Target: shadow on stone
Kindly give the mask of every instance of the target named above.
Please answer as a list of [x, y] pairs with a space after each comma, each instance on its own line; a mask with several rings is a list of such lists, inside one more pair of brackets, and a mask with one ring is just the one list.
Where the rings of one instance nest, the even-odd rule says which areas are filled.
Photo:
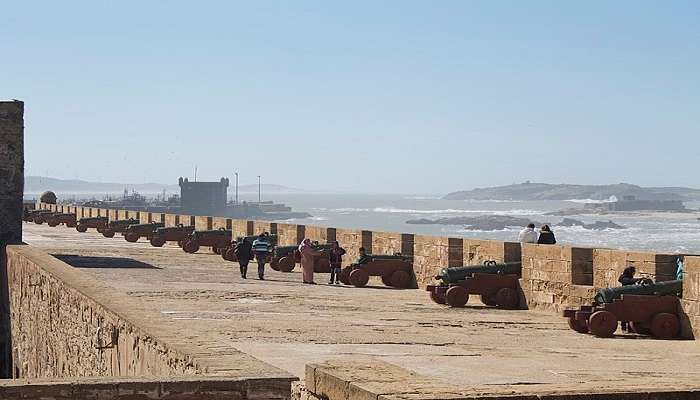
[[76, 268], [100, 268], [123, 269], [162, 269], [153, 265], [129, 258], [115, 257], [102, 257], [82, 256], [66, 254], [51, 254], [56, 258]]

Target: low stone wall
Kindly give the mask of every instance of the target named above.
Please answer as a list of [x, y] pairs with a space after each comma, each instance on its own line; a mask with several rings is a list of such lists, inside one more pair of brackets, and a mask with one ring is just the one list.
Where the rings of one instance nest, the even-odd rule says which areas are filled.
[[700, 257], [696, 256], [684, 257], [683, 298], [681, 302], [682, 308], [682, 315], [685, 317], [681, 319], [682, 336], [689, 338], [696, 338], [700, 337]]
[[[414, 256], [414, 269], [418, 285], [423, 286], [434, 282], [434, 277], [441, 268], [477, 264], [492, 260], [499, 262], [523, 261], [523, 277], [521, 285], [529, 307], [542, 310], [557, 311], [567, 307], [576, 307], [591, 301], [596, 289], [618, 285], [617, 278], [626, 266], [635, 265], [640, 274], [659, 280], [675, 279], [677, 255], [605, 249], [596, 249], [550, 245], [523, 245], [519, 243], [461, 238], [454, 238], [348, 229], [278, 223], [181, 215], [178, 222], [187, 225], [192, 224], [191, 220], [198, 220], [197, 229], [206, 229], [209, 225], [219, 227], [225, 223], [233, 232], [233, 238], [266, 231], [278, 234], [278, 245], [298, 245], [305, 236], [320, 242], [338, 240], [347, 252], [343, 264], [348, 265], [357, 259], [360, 247], [365, 247], [369, 253], [388, 254], [399, 252]], [[75, 212], [80, 216], [88, 208], [60, 206], [66, 212]], [[126, 218], [126, 211], [109, 210], [110, 218]], [[174, 226], [176, 217], [172, 214], [164, 214], [166, 226]], [[691, 293], [686, 293], [689, 308], [695, 300]], [[694, 286], [690, 290], [700, 295], [700, 287]], [[41, 209], [52, 205], [40, 204]], [[129, 216], [136, 217], [132, 210]]]
[[336, 228], [336, 239], [346, 251], [346, 253], [343, 257], [343, 266], [351, 264], [356, 261], [359, 256], [359, 249], [363, 246], [362, 239], [362, 230], [344, 229]]
[[298, 232], [297, 225], [293, 224], [279, 223], [277, 225], [278, 244], [282, 246], [291, 246], [300, 244], [300, 243], [303, 238], [298, 236]]
[[414, 235], [414, 271], [416, 276], [416, 280], [419, 287], [434, 283], [434, 277], [439, 273], [440, 269], [447, 267], [455, 267], [463, 265], [463, 239], [420, 235]]
[[228, 400], [269, 399], [281, 400], [290, 398], [291, 394], [280, 395], [289, 391], [289, 383], [282, 382], [248, 379], [198, 378], [200, 379], [182, 378], [163, 380], [142, 379], [87, 379], [51, 381], [34, 381], [30, 383], [18, 380], [10, 380], [0, 381], [0, 398], [7, 400], [144, 400], [209, 400], [224, 399]]
[[8, 247], [8, 279], [10, 295], [12, 336], [15, 376], [23, 378], [51, 378], [85, 376], [158, 376], [199, 374], [203, 371], [194, 361], [179, 351], [169, 348], [131, 322], [121, 317], [119, 311], [124, 308], [119, 301], [122, 293], [110, 293], [115, 296], [110, 304], [102, 304], [95, 299], [96, 292], [114, 292], [110, 288], [46, 254], [27, 246]]
[[7, 267], [10, 298], [13, 366], [15, 378], [44, 379], [90, 377], [171, 377], [197, 376], [197, 379], [244, 380], [250, 389], [258, 385], [259, 393], [277, 399], [289, 398], [290, 384], [297, 378], [247, 354], [230, 350], [223, 354], [216, 349], [203, 350], [181, 336], [177, 329], [169, 328], [173, 322], [155, 313], [138, 300], [114, 289], [87, 274], [29, 246], [9, 246]]
[[589, 304], [595, 294], [595, 290], [592, 284], [592, 277], [593, 249], [551, 245], [522, 244], [522, 273], [521, 286], [527, 301], [528, 308], [548, 311], [559, 312], [566, 308]]
[[635, 266], [638, 274], [649, 277], [657, 281], [663, 281], [675, 279], [677, 268], [677, 261], [680, 255], [676, 254], [663, 254], [648, 252], [636, 252], [620, 250], [600, 249], [595, 249], [593, 253], [593, 258], [594, 278], [593, 285], [598, 288], [612, 287], [619, 286], [618, 279], [623, 270], [628, 266]]

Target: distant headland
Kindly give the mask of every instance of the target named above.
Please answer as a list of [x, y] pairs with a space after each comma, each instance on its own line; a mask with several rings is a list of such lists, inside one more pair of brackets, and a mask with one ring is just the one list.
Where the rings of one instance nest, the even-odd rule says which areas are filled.
[[501, 200], [526, 201], [549, 200], [608, 200], [613, 196], [619, 199], [632, 196], [637, 199], [650, 200], [665, 200], [696, 201], [700, 200], [700, 189], [680, 187], [643, 187], [636, 185], [624, 183], [605, 185], [584, 185], [536, 183], [528, 181], [523, 183], [504, 186], [458, 191], [447, 194], [443, 199], [452, 200]]

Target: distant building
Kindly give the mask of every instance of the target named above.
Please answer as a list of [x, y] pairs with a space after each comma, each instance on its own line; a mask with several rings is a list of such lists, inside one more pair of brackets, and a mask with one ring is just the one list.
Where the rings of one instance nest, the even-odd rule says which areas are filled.
[[227, 189], [229, 185], [229, 178], [222, 178], [217, 182], [191, 182], [186, 178], [179, 177], [179, 184], [181, 191], [180, 202], [180, 206], [183, 213], [202, 215], [224, 215], [227, 208]]
[[610, 211], [685, 211], [686, 209], [682, 201], [678, 200], [638, 200], [635, 196], [627, 195], [624, 196], [622, 201], [607, 203], [608, 209]]

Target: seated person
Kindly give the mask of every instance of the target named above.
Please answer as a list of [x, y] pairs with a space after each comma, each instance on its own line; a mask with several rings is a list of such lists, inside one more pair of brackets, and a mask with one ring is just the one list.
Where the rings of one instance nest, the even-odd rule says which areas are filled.
[[369, 262], [372, 261], [372, 256], [367, 254], [366, 251], [365, 247], [360, 247], [359, 252], [359, 256], [357, 260], [353, 265], [353, 267], [360, 267], [360, 266]]
[[622, 274], [619, 276], [618, 281], [622, 286], [633, 285], [639, 283], [643, 278], [635, 278], [634, 276], [636, 272], [636, 268], [633, 266], [629, 266], [624, 269]]

